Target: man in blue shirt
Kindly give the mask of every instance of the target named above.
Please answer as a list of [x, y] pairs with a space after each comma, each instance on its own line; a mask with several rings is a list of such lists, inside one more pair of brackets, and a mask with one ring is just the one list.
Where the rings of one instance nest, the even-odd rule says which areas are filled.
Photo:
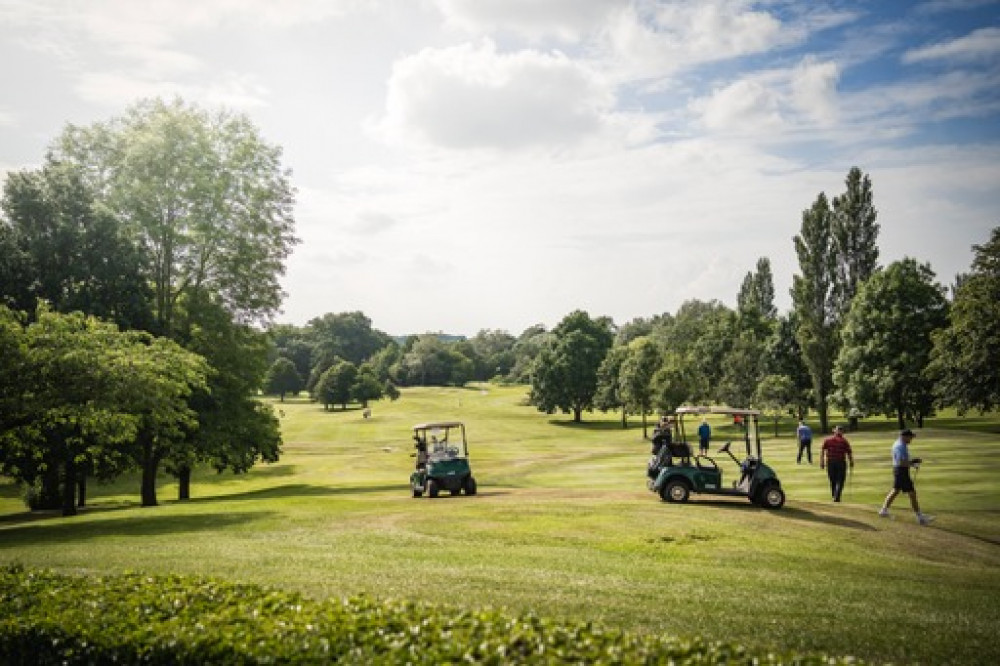
[[797, 460], [797, 464], [801, 464], [802, 455], [804, 451], [806, 453], [809, 464], [812, 464], [811, 452], [812, 432], [810, 427], [805, 424], [804, 420], [800, 420], [799, 425], [796, 432], [799, 444]]
[[703, 419], [701, 424], [698, 429], [699, 441], [699, 455], [707, 455], [709, 451], [709, 447], [711, 434], [711, 428], [706, 419]]
[[908, 494], [912, 508], [920, 525], [928, 525], [934, 518], [920, 512], [917, 495], [910, 473], [910, 468], [919, 468], [921, 458], [911, 458], [909, 450], [909, 445], [915, 435], [911, 429], [904, 429], [892, 447], [893, 470], [894, 480], [892, 489], [886, 497], [882, 507], [878, 512], [881, 517], [889, 517], [889, 508], [900, 492], [904, 492]]

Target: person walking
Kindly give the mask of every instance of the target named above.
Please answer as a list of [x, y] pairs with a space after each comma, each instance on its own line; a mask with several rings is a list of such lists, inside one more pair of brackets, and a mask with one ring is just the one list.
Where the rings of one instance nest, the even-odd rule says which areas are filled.
[[889, 517], [889, 509], [893, 502], [900, 492], [904, 492], [908, 494], [912, 508], [920, 525], [928, 525], [934, 518], [923, 513], [920, 510], [914, 483], [910, 475], [910, 468], [918, 469], [921, 462], [921, 458], [910, 458], [909, 445], [915, 435], [911, 429], [904, 429], [899, 433], [899, 437], [892, 447], [893, 473], [893, 486], [878, 513], [882, 517]]
[[805, 452], [807, 457], [808, 463], [812, 464], [811, 450], [812, 438], [812, 429], [802, 420], [800, 420], [796, 433], [799, 445], [797, 459], [797, 464], [801, 463], [803, 452]]
[[854, 465], [851, 446], [843, 434], [843, 427], [839, 425], [833, 429], [833, 435], [825, 440], [822, 446], [820, 454], [820, 469], [827, 468], [833, 502], [840, 502], [843, 489], [846, 479], [848, 464], [852, 470]]
[[699, 455], [706, 455], [709, 453], [709, 449], [711, 434], [711, 428], [706, 419], [703, 419], [701, 424], [698, 429], [699, 441]]

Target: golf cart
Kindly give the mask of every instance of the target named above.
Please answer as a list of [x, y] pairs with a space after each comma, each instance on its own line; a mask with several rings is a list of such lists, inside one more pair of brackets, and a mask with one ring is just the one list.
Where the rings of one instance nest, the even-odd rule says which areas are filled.
[[[748, 498], [754, 504], [771, 509], [780, 509], [784, 504], [785, 496], [775, 472], [762, 461], [759, 422], [760, 411], [725, 407], [689, 406], [677, 408], [672, 425], [672, 441], [662, 446], [653, 456], [648, 467], [648, 487], [667, 502], [687, 502], [691, 493]], [[692, 455], [692, 447], [688, 442], [685, 425], [709, 415], [725, 415], [741, 428], [745, 454], [742, 461], [731, 451], [732, 441], [727, 441], [717, 452], [728, 455], [739, 468], [740, 476], [727, 487], [723, 482], [723, 472], [714, 459], [706, 455]], [[691, 427], [695, 443], [697, 424]]]
[[438, 496], [441, 490], [447, 490], [454, 496], [463, 491], [468, 495], [475, 495], [477, 491], [476, 481], [472, 475], [468, 457], [468, 449], [464, 424], [460, 422], [435, 422], [413, 425], [413, 436], [416, 453], [410, 455], [416, 458], [416, 468], [410, 478], [410, 483], [413, 497], [420, 497], [426, 492], [429, 497], [434, 498]]

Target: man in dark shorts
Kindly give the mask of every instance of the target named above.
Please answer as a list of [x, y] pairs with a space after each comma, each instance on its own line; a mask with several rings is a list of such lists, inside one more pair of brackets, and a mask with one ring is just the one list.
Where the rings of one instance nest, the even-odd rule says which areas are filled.
[[824, 441], [820, 453], [820, 469], [827, 468], [833, 502], [840, 502], [847, 475], [848, 463], [852, 469], [854, 465], [851, 446], [843, 434], [843, 427], [839, 425], [834, 428], [832, 436]]
[[919, 466], [921, 458], [910, 458], [909, 445], [915, 435], [911, 429], [902, 430], [899, 437], [892, 447], [893, 467], [893, 488], [886, 497], [882, 507], [878, 512], [881, 517], [889, 517], [889, 508], [900, 492], [908, 494], [912, 508], [920, 525], [928, 525], [934, 518], [920, 512], [915, 486], [910, 475], [910, 469]]

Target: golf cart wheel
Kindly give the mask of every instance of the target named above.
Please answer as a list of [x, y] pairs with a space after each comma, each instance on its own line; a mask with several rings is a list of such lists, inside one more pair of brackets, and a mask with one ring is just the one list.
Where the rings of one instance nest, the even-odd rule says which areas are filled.
[[765, 508], [770, 509], [780, 509], [783, 505], [785, 501], [785, 495], [781, 488], [775, 484], [770, 484], [761, 491], [759, 497], [759, 504]]
[[415, 487], [413, 487], [412, 490], [412, 495], [414, 498], [418, 498], [422, 496], [423, 494], [423, 490]]
[[427, 481], [427, 493], [430, 498], [437, 498], [439, 494], [439, 488], [438, 484], [435, 480], [431, 479]]
[[669, 502], [678, 503], [687, 502], [690, 494], [690, 488], [686, 482], [682, 480], [675, 479], [670, 481], [662, 488], [660, 493], [661, 499]]
[[470, 474], [465, 480], [463, 486], [464, 491], [467, 496], [471, 496], [476, 495], [477, 491], [477, 485], [475, 480]]

